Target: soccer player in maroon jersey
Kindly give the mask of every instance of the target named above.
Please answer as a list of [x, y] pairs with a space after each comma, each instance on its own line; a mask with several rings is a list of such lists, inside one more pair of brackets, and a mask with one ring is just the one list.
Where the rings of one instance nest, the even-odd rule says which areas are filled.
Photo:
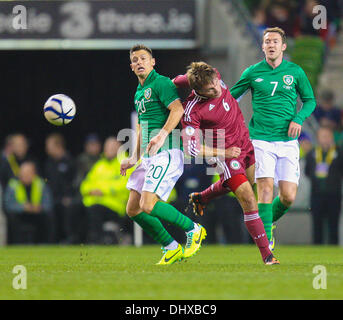
[[[231, 95], [216, 69], [203, 62], [193, 62], [188, 68], [187, 74], [176, 77], [173, 81], [177, 87], [189, 87], [194, 90], [183, 103], [185, 111], [181, 121], [183, 128], [183, 139], [184, 151], [191, 156], [210, 157], [215, 162], [220, 175], [220, 183], [215, 184], [201, 193], [209, 202], [213, 194], [216, 198], [220, 192], [225, 193], [234, 192], [244, 212], [244, 223], [259, 249], [264, 263], [268, 265], [280, 263], [271, 253], [263, 224], [259, 216], [257, 202], [252, 187], [254, 180], [255, 162], [254, 149], [249, 137], [249, 132], [245, 125], [244, 118], [236, 100]], [[206, 133], [212, 129], [212, 136], [211, 147], [206, 142]], [[201, 136], [205, 137], [205, 145], [201, 140]], [[212, 190], [216, 186], [220, 190]]]

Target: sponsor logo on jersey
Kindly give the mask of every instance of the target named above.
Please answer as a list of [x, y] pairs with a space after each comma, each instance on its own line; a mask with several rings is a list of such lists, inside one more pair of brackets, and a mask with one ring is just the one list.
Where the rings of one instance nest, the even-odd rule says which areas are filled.
[[190, 136], [192, 136], [194, 134], [195, 130], [193, 127], [189, 126], [187, 126], [185, 130], [186, 134]]
[[291, 75], [285, 75], [284, 77], [283, 75], [283, 79], [284, 83], [288, 86], [291, 86], [292, 85], [294, 81], [294, 77]]
[[144, 95], [145, 99], [148, 99], [146, 100], [150, 99], [152, 92], [151, 88], [149, 88], [144, 91]]
[[241, 165], [240, 164], [237, 160], [232, 160], [230, 163], [230, 167], [235, 170], [236, 170], [240, 169]]
[[260, 78], [258, 78], [254, 81], [257, 82], [261, 82], [265, 80], [261, 78]]
[[216, 105], [210, 104], [209, 107], [209, 111], [211, 111], [215, 106]]

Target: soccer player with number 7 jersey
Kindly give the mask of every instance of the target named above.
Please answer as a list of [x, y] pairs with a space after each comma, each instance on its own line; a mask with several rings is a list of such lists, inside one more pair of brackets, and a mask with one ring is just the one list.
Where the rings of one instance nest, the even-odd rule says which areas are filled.
[[[259, 214], [263, 222], [272, 249], [274, 248], [275, 242], [272, 232], [273, 224], [288, 211], [295, 199], [300, 175], [299, 166], [299, 145], [297, 139], [300, 135], [303, 122], [314, 111], [316, 104], [315, 98], [309, 80], [301, 67], [283, 59], [283, 54], [287, 47], [285, 33], [281, 28], [269, 28], [264, 31], [262, 49], [265, 55], [264, 60], [247, 68], [243, 73], [240, 79], [230, 90], [233, 97], [238, 99], [251, 89], [253, 114], [249, 126], [250, 137], [255, 148], [256, 168], [255, 175], [257, 186]], [[207, 195], [203, 192], [191, 195], [191, 201], [196, 202], [198, 207], [206, 204], [207, 199], [200, 196]], [[218, 184], [212, 187], [219, 196], [226, 191]], [[279, 187], [279, 195], [273, 200], [273, 184]], [[298, 113], [296, 107], [298, 94], [303, 104]]]

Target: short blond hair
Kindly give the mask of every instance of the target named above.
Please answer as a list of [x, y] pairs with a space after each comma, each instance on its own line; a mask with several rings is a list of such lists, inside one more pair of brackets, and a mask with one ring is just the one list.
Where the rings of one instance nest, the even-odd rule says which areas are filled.
[[217, 73], [215, 69], [207, 63], [201, 61], [199, 62], [192, 62], [187, 68], [187, 75], [189, 82], [191, 88], [195, 90], [199, 90], [205, 85], [212, 83], [216, 75], [217, 77]]
[[280, 35], [282, 39], [282, 43], [286, 43], [286, 38], [285, 31], [282, 29], [278, 27], [273, 27], [265, 29], [263, 35], [263, 40], [265, 36], [268, 33], [272, 32], [280, 34]]

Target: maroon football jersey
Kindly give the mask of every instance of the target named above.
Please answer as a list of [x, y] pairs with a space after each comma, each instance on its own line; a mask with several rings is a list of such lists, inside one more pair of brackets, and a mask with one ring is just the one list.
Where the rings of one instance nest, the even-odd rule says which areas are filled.
[[250, 143], [249, 133], [245, 123], [243, 115], [236, 100], [231, 95], [227, 87], [221, 79], [222, 95], [218, 98], [207, 99], [196, 94], [194, 90], [183, 103], [185, 112], [181, 121], [183, 129], [183, 138], [184, 150], [189, 154], [193, 156], [197, 155], [199, 151], [199, 143], [202, 143], [201, 138], [201, 134], [205, 144], [211, 147], [227, 148], [235, 146], [244, 150]]

